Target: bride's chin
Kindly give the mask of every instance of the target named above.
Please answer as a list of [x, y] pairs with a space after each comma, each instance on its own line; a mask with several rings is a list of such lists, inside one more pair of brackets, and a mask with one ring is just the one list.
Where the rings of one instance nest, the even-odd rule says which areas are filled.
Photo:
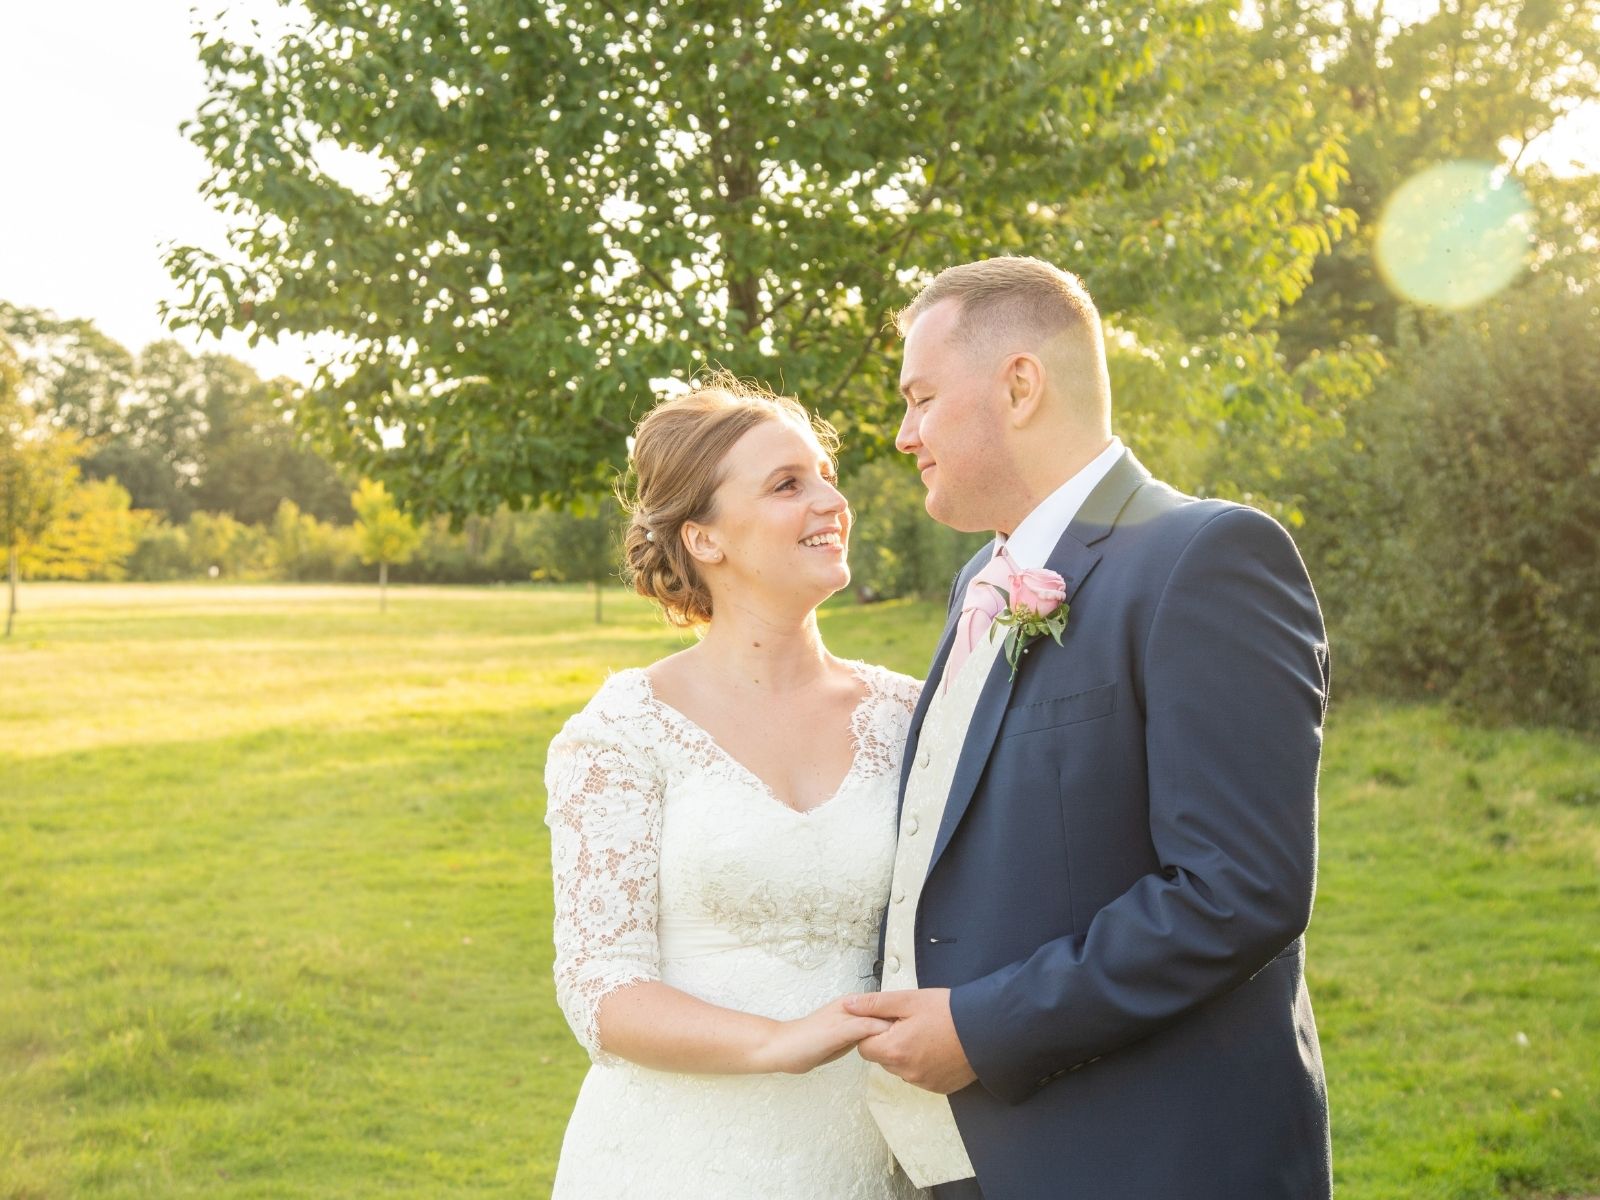
[[847, 562], [841, 561], [834, 570], [827, 573], [825, 577], [828, 582], [824, 585], [830, 589], [826, 595], [830, 596], [848, 587], [851, 581], [851, 573]]
[[836, 594], [847, 589], [850, 583], [850, 571], [846, 568], [840, 571], [830, 573], [827, 578], [814, 580], [815, 586], [805, 588], [803, 592], [797, 590], [797, 598], [801, 599], [809, 608], [814, 610]]

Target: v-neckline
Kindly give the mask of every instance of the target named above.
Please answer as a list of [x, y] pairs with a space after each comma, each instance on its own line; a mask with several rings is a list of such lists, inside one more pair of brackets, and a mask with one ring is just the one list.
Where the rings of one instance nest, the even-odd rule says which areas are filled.
[[873, 684], [867, 679], [865, 663], [843, 659], [863, 688], [861, 697], [851, 710], [848, 724], [851, 744], [851, 759], [846, 772], [826, 799], [808, 808], [800, 809], [785, 801], [770, 784], [752, 769], [725, 749], [703, 726], [658, 696], [653, 683], [644, 668], [636, 668], [646, 691], [647, 698], [669, 718], [676, 721], [707, 743], [720, 758], [755, 784], [773, 804], [789, 813], [801, 817], [809, 817], [833, 805], [844, 793], [857, 774], [863, 754], [863, 740], [859, 729], [864, 714], [874, 695]]

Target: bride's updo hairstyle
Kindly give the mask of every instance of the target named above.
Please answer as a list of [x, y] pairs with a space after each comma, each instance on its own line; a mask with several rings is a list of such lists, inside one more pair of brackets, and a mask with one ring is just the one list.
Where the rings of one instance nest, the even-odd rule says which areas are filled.
[[684, 627], [706, 624], [712, 616], [712, 597], [682, 539], [683, 524], [713, 520], [715, 493], [726, 474], [723, 460], [743, 435], [764, 420], [784, 420], [811, 431], [830, 458], [838, 451], [838, 436], [830, 423], [810, 415], [798, 402], [719, 372], [683, 395], [659, 403], [637, 424], [628, 473], [619, 483], [619, 498], [631, 518], [623, 539], [625, 573], [638, 593], [658, 603], [671, 623]]

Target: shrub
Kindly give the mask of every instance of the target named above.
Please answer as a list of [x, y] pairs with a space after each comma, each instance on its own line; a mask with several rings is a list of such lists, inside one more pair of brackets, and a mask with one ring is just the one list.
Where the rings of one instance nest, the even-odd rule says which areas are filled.
[[[1359, 684], [1393, 692], [1449, 696], [1483, 719], [1600, 728], [1600, 353], [1600, 310], [1595, 296], [1554, 278], [1540, 277], [1488, 306], [1454, 318], [1436, 318], [1401, 346], [1402, 369], [1379, 391], [1354, 427], [1337, 489], [1324, 479], [1325, 526], [1314, 542], [1328, 569], [1322, 588], [1336, 632], [1335, 663]], [[1325, 517], [1340, 492], [1353, 504], [1345, 515]]]
[[275, 565], [275, 577], [295, 581], [327, 581], [365, 579], [368, 573], [360, 564], [358, 536], [353, 527], [328, 524], [303, 511], [291, 500], [285, 499], [280, 502], [270, 527], [272, 558]]
[[140, 537], [126, 563], [127, 577], [135, 581], [162, 582], [192, 578], [195, 573], [190, 557], [186, 529], [158, 520], [151, 521], [142, 531]]
[[273, 577], [274, 569], [271, 535], [265, 527], [247, 525], [224, 513], [197, 512], [192, 513], [187, 524], [189, 556], [196, 576], [210, 575], [214, 569], [219, 577], [239, 579], [261, 579]]

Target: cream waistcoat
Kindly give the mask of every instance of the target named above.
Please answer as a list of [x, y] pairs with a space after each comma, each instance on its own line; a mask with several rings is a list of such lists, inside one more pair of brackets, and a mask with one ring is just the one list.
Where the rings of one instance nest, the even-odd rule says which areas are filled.
[[[996, 629], [993, 637], [983, 636], [948, 689], [936, 689], [922, 725], [916, 756], [907, 779], [886, 925], [882, 989], [886, 991], [917, 988], [915, 945], [915, 915], [965, 737], [980, 694], [1004, 642], [1004, 630]], [[868, 1103], [875, 1120], [906, 1174], [921, 1188], [974, 1176], [974, 1171], [956, 1125], [948, 1098], [910, 1085], [875, 1064], [869, 1064]]]

